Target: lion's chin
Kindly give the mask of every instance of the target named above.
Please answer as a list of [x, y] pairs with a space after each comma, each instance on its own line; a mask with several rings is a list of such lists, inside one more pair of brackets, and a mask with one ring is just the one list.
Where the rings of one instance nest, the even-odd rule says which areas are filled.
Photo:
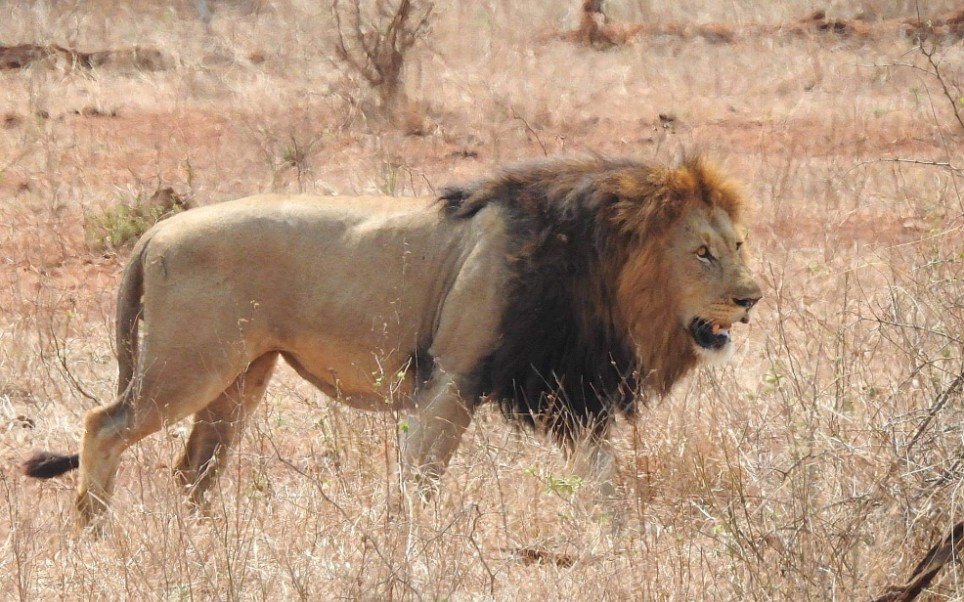
[[722, 324], [698, 317], [691, 321], [688, 329], [692, 337], [696, 354], [704, 364], [719, 364], [727, 362], [733, 355], [733, 347], [730, 334], [730, 324]]
[[703, 365], [708, 366], [718, 366], [728, 363], [734, 354], [734, 344], [727, 344], [719, 349], [709, 349], [694, 344], [694, 349], [699, 362]]

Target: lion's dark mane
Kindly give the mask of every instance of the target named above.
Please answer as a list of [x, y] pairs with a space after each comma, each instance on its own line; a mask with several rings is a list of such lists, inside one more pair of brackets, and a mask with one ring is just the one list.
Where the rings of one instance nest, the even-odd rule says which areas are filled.
[[643, 167], [632, 162], [594, 159], [531, 163], [507, 170], [497, 177], [445, 190], [439, 200], [450, 219], [467, 219], [488, 205], [498, 205], [506, 211], [511, 245], [507, 252], [514, 276], [507, 291], [508, 305], [502, 318], [500, 343], [481, 365], [478, 376], [481, 395], [498, 401], [505, 416], [545, 429], [567, 444], [580, 433], [605, 429], [615, 413], [632, 413], [640, 370], [630, 342], [614, 323], [616, 270], [623, 264], [628, 240], [601, 216], [614, 198], [599, 183], [618, 171]]

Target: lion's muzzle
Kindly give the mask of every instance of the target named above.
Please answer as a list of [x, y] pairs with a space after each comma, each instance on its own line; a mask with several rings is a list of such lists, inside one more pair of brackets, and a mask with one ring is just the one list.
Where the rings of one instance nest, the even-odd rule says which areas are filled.
[[762, 291], [757, 283], [745, 272], [743, 283], [733, 293], [731, 300], [733, 304], [743, 309], [745, 313], [739, 320], [742, 323], [749, 323], [750, 319], [750, 311], [761, 299], [763, 295]]
[[696, 343], [701, 347], [712, 350], [723, 349], [730, 341], [729, 324], [722, 324], [713, 322], [703, 318], [694, 318], [690, 325], [690, 331]]

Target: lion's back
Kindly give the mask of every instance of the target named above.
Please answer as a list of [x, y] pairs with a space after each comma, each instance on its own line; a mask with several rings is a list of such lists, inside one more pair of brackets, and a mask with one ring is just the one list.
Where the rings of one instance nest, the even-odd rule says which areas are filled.
[[[435, 328], [440, 308], [473, 245], [495, 235], [490, 223], [497, 216], [479, 216], [478, 222], [447, 219], [431, 199], [341, 198], [266, 195], [195, 209], [165, 221], [144, 237], [145, 314], [154, 332], [216, 332], [212, 346], [243, 337], [256, 351], [270, 348], [322, 350], [316, 363], [337, 366], [344, 373], [357, 363], [367, 365], [372, 349], [412, 349]], [[504, 248], [493, 249], [490, 259], [505, 257]]]

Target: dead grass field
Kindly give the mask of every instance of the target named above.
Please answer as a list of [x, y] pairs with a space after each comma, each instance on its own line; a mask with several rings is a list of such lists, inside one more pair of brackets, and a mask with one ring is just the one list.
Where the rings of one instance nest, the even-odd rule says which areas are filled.
[[[860, 37], [817, 31], [749, 34], [826, 9], [833, 18], [893, 19], [915, 16], [915, 2], [839, 0], [818, 7], [806, 2], [609, 1], [615, 21], [726, 23], [738, 35], [727, 41], [682, 35], [645, 35], [605, 52], [554, 39], [578, 24], [578, 2], [440, 2], [427, 42], [413, 49], [405, 75], [407, 117], [393, 125], [370, 113], [370, 94], [334, 60], [328, 2], [213, 1], [214, 18], [207, 32], [187, 1], [4, 3], [0, 44], [54, 44], [88, 52], [137, 46], [156, 48], [166, 60], [157, 70], [123, 59], [88, 68], [53, 58], [0, 74], [0, 598], [27, 600], [866, 600], [905, 578], [927, 549], [964, 516], [964, 393], [964, 130], [916, 41], [895, 30]], [[112, 398], [115, 375], [112, 316], [115, 289], [126, 251], [106, 252], [87, 241], [84, 227], [106, 208], [145, 199], [165, 186], [201, 205], [263, 191], [423, 194], [514, 160], [549, 154], [592, 152], [666, 161], [700, 148], [743, 178], [754, 204], [752, 254], [766, 294], [729, 367], [702, 370], [618, 429], [620, 504], [595, 508], [570, 490], [561, 453], [542, 438], [513, 429], [491, 410], [473, 425], [446, 476], [441, 502], [409, 521], [388, 516], [396, 428], [390, 417], [352, 411], [327, 399], [286, 369], [280, 371], [223, 476], [210, 518], [191, 515], [168, 472], [187, 428], [178, 424], [132, 448], [121, 467], [113, 519], [99, 540], [74, 529], [72, 478], [36, 483], [19, 476], [16, 464], [32, 449], [75, 450], [84, 410]], [[951, 34], [935, 39], [942, 77], [964, 113], [964, 40]], [[922, 599], [964, 600], [964, 571], [952, 562]], [[959, 8], [954, 1], [920, 2], [925, 20]]]

